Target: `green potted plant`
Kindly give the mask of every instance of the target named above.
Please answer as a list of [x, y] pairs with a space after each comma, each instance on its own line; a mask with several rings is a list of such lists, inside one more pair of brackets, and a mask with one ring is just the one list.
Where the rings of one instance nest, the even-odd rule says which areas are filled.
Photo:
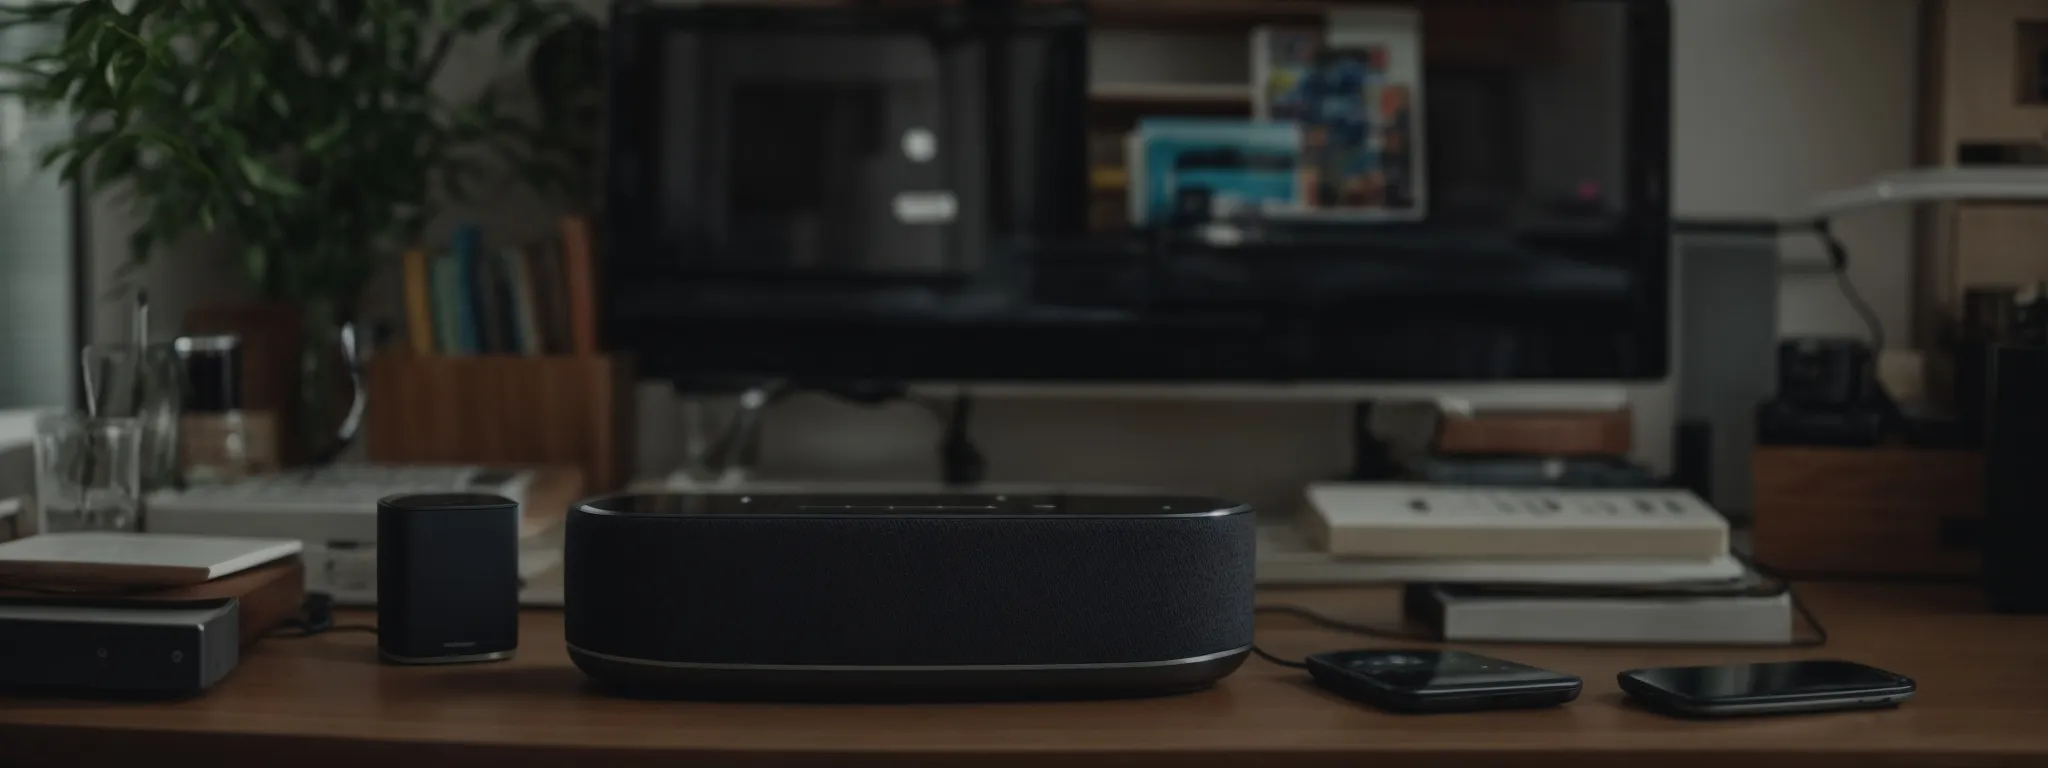
[[378, 270], [415, 241], [441, 205], [460, 199], [495, 171], [534, 178], [535, 153], [547, 145], [535, 118], [523, 116], [497, 83], [465, 98], [448, 95], [436, 83], [457, 46], [477, 40], [492, 42], [508, 57], [523, 57], [534, 42], [586, 21], [572, 4], [558, 0], [59, 0], [0, 6], [0, 28], [37, 27], [48, 40], [30, 55], [0, 65], [13, 77], [7, 89], [31, 108], [60, 110], [78, 120], [76, 136], [49, 149], [41, 160], [95, 193], [118, 193], [139, 222], [129, 241], [135, 266], [198, 234], [218, 236], [231, 263], [265, 299], [301, 312], [306, 333], [301, 394], [317, 403], [333, 353], [332, 341]]

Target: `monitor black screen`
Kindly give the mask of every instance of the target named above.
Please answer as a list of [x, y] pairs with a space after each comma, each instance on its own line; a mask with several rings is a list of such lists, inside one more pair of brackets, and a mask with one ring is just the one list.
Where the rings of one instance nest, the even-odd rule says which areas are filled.
[[1670, 49], [1668, 4], [1619, 0], [1556, 0], [1527, 35], [1526, 55], [1463, 56], [1432, 34], [1423, 49], [1426, 217], [1415, 221], [1274, 227], [1253, 241], [1219, 245], [1156, 232], [1087, 233], [1089, 20], [1082, 7], [1032, 2], [1009, 12], [619, 4], [613, 21], [612, 134], [602, 306], [607, 345], [633, 353], [658, 376], [971, 381], [1238, 382], [1659, 378], [1666, 372]]

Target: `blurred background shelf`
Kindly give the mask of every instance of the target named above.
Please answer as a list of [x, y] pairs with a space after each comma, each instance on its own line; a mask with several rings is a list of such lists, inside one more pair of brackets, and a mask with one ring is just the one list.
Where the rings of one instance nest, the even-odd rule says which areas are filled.
[[1250, 83], [1181, 83], [1119, 82], [1115, 83], [1098, 83], [1090, 87], [1091, 103], [1099, 108], [1121, 106], [1186, 108], [1191, 109], [1215, 109], [1219, 114], [1226, 113], [1241, 115], [1249, 112], [1251, 104]]

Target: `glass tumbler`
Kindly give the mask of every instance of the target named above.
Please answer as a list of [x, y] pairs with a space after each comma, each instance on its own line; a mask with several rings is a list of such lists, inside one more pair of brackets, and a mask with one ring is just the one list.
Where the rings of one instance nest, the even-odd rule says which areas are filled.
[[144, 492], [174, 486], [179, 478], [179, 415], [184, 386], [182, 365], [172, 343], [155, 343], [144, 345], [122, 344], [93, 344], [80, 350], [86, 394], [92, 400], [86, 413], [102, 417], [133, 417], [140, 423], [140, 476]]
[[132, 531], [140, 528], [142, 423], [134, 417], [95, 417], [76, 412], [58, 412], [38, 417], [33, 447], [35, 465], [34, 486], [41, 533], [73, 531]]

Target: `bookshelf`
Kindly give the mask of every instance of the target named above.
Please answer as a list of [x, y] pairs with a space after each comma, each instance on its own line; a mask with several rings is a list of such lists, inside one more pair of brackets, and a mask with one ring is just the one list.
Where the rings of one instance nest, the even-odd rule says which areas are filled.
[[369, 403], [367, 454], [371, 461], [397, 463], [478, 463], [492, 465], [576, 464], [591, 488], [612, 490], [630, 482], [634, 436], [633, 407], [634, 366], [629, 359], [605, 355], [516, 356], [510, 355], [428, 356], [393, 354], [372, 359], [367, 376]]
[[[1922, 101], [1920, 164], [1933, 166], [1962, 165], [2048, 166], [2048, 47], [2048, 0], [1931, 0], [1923, 6]], [[1971, 202], [1923, 206], [1919, 213], [1919, 229], [1912, 276], [1912, 340], [1927, 353], [1929, 390], [1936, 399], [1951, 395], [1958, 382], [1951, 342], [1961, 321], [1963, 297], [1971, 288], [2018, 287], [2048, 280], [2048, 257], [2043, 256], [2042, 242], [2048, 239], [2048, 205], [2018, 202], [1985, 203]]]
[[1093, 84], [1090, 89], [1091, 102], [1099, 108], [1168, 109], [1225, 114], [1244, 114], [1250, 109], [1249, 83], [1172, 83], [1114, 82]]

